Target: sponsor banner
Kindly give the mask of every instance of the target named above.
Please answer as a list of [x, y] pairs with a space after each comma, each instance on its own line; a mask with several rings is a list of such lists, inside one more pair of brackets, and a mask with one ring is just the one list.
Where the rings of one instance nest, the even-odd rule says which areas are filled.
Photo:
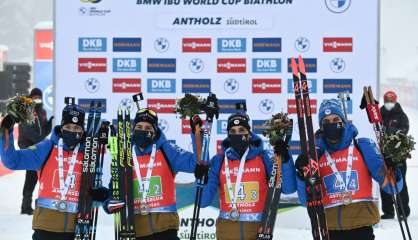
[[140, 38], [113, 38], [113, 51], [116, 52], [141, 52], [142, 46], [142, 39]]
[[81, 72], [106, 72], [107, 70], [107, 59], [105, 58], [79, 58], [78, 61], [78, 71]]
[[106, 38], [88, 37], [80, 37], [78, 43], [78, 48], [79, 52], [106, 52], [107, 50], [107, 40]]
[[182, 79], [182, 93], [209, 93], [211, 90], [211, 80], [209, 79]]
[[141, 59], [139, 58], [114, 58], [113, 61], [113, 72], [140, 72], [141, 70]]
[[112, 92], [117, 93], [136, 93], [141, 92], [141, 79], [139, 78], [114, 78], [112, 81]]
[[255, 52], [281, 52], [282, 50], [282, 43], [281, 38], [253, 38], [252, 47], [252, 51]]
[[154, 78], [150, 79], [147, 79], [147, 92], [150, 93], [175, 93], [176, 91], [176, 79], [161, 79]]
[[246, 52], [246, 38], [218, 38], [217, 41], [217, 51], [222, 53], [241, 52]]
[[353, 50], [353, 38], [351, 37], [327, 37], [323, 38], [323, 51], [326, 52], [352, 52]]
[[353, 91], [353, 83], [352, 79], [324, 79], [323, 82], [323, 92], [326, 93], [334, 93], [347, 92], [352, 93]]
[[[309, 92], [310, 93], [314, 94], [317, 93], [317, 79], [307, 79], [308, 84]], [[293, 79], [288, 79], [288, 93], [294, 93], [293, 83]]]
[[220, 73], [245, 73], [246, 71], [246, 59], [244, 58], [219, 58], [221, 59], [217, 59], [217, 72]]
[[36, 61], [41, 60], [52, 60], [53, 58], [53, 31], [51, 30], [36, 30], [35, 33], [35, 59]]
[[[190, 120], [188, 119], [182, 119], [181, 122], [182, 134], [190, 134], [191, 132]], [[205, 125], [205, 121], [202, 121], [203, 125]]]
[[251, 129], [253, 133], [258, 134], [262, 134], [263, 132], [266, 128], [264, 125], [267, 120], [252, 120], [252, 129]]
[[227, 125], [228, 121], [226, 120], [217, 120], [217, 134], [227, 134]]
[[219, 113], [223, 114], [227, 114], [236, 113], [236, 104], [239, 103], [246, 103], [246, 100], [244, 99], [220, 99], [219, 101], [218, 99]]
[[216, 153], [222, 155], [224, 154], [224, 152], [222, 148], [222, 144], [223, 140], [217, 140], [216, 143]]
[[182, 43], [182, 51], [187, 53], [194, 52], [211, 52], [211, 38], [183, 38]]
[[[303, 60], [305, 64], [305, 71], [308, 73], [316, 73], [317, 71], [317, 58], [303, 58]], [[292, 73], [291, 64], [291, 58], [288, 58], [287, 64], [288, 66], [288, 72], [291, 73]], [[296, 61], [298, 64], [298, 60], [296, 57]]]
[[282, 86], [281, 79], [252, 79], [252, 92], [255, 93], [281, 93]]
[[176, 105], [176, 100], [174, 99], [147, 99], [147, 107], [158, 113], [158, 114], [163, 113], [174, 113]]
[[300, 155], [302, 152], [301, 148], [300, 141], [290, 141], [289, 144], [289, 153], [292, 155]]
[[[297, 113], [296, 104], [296, 100], [294, 99], [288, 99], [288, 113], [291, 114], [295, 114]], [[317, 100], [315, 99], [310, 99], [311, 111], [312, 114], [316, 114], [317, 112]]]
[[252, 71], [255, 73], [280, 73], [281, 71], [281, 59], [277, 58], [254, 58], [256, 59], [252, 59]]
[[94, 102], [96, 107], [99, 103], [100, 105], [101, 106], [97, 109], [102, 113], [106, 113], [107, 109], [107, 100], [103, 98], [79, 98], [78, 100], [78, 104], [81, 108], [87, 112], [90, 110], [91, 102]]
[[174, 58], [148, 58], [147, 61], [147, 66], [148, 72], [152, 72], [171, 73], [175, 73], [176, 71], [176, 59]]

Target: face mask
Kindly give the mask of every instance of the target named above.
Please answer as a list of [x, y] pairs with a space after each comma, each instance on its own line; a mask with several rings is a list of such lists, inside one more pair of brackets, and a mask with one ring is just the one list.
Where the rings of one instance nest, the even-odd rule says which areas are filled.
[[138, 130], [136, 130], [135, 129], [133, 138], [135, 145], [143, 149], [152, 144], [153, 140], [153, 136], [152, 132], [148, 131]]
[[388, 102], [384, 104], [385, 108], [389, 111], [390, 111], [395, 107], [395, 103], [389, 102]]
[[77, 144], [81, 142], [82, 134], [78, 133], [80, 132], [75, 132], [64, 130], [62, 130], [62, 134], [63, 142], [71, 149], [73, 149]]
[[33, 102], [37, 105], [38, 104], [42, 104], [42, 100], [40, 99], [34, 99]]
[[249, 145], [249, 141], [247, 138], [248, 135], [244, 134], [239, 134], [235, 135], [229, 135], [228, 137], [232, 148], [241, 156], [242, 156], [248, 147]]
[[340, 124], [342, 123], [327, 123], [323, 124], [323, 133], [326, 139], [335, 142], [339, 142], [344, 132], [344, 127]]

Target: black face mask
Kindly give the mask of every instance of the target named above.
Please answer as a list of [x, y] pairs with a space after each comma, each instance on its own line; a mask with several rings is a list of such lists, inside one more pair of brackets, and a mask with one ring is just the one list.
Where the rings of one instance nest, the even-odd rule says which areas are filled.
[[63, 142], [71, 149], [75, 148], [76, 145], [81, 142], [82, 136], [83, 135], [77, 132], [68, 131], [66, 130], [62, 130], [62, 134]]
[[248, 135], [244, 134], [236, 134], [238, 135], [233, 134], [228, 136], [231, 146], [240, 156], [242, 156], [248, 147], [249, 145]]
[[341, 139], [345, 129], [342, 125], [341, 123], [326, 123], [324, 124], [323, 125], [323, 131], [324, 137], [328, 140], [330, 140], [338, 143]]
[[133, 138], [135, 145], [136, 145], [141, 148], [144, 149], [148, 146], [152, 144], [153, 140], [153, 136], [152, 132], [148, 131], [139, 130], [135, 130], [134, 133]]

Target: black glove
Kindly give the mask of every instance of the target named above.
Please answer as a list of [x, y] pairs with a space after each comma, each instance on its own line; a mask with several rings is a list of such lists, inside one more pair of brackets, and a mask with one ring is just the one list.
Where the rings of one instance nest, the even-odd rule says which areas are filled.
[[303, 154], [300, 154], [296, 160], [295, 163], [296, 170], [299, 177], [304, 180], [307, 176], [306, 174], [309, 169], [309, 162], [307, 156]]
[[209, 166], [205, 164], [201, 163], [197, 163], [195, 169], [194, 174], [196, 179], [203, 179], [204, 181], [203, 185], [204, 184], [207, 184], [208, 180], [208, 178]]
[[[364, 109], [368, 106], [367, 105], [366, 99], [364, 93], [361, 100], [361, 103], [359, 107], [363, 110]], [[374, 101], [375, 104], [379, 104], [379, 103], [375, 98]]]
[[279, 140], [275, 142], [273, 148], [276, 155], [282, 156], [285, 158], [281, 160], [284, 163], [288, 162], [289, 158], [290, 158], [289, 151], [289, 147], [287, 143], [281, 139], [279, 139]]
[[203, 107], [203, 109], [207, 115], [211, 120], [215, 115], [217, 119], [219, 116], [219, 111], [218, 100], [215, 94], [210, 93], [206, 100], [206, 104]]
[[8, 115], [5, 116], [1, 122], [0, 128], [5, 129], [7, 129], [11, 131], [15, 123], [18, 122], [13, 116], [8, 114]]
[[202, 127], [203, 123], [200, 117], [198, 116], [200, 115], [195, 115], [191, 118], [190, 119], [190, 125], [192, 133], [195, 134], [195, 127], [197, 126]]
[[51, 132], [52, 128], [52, 122], [54, 118], [54, 116], [51, 116], [47, 122], [46, 125], [46, 135], [47, 135]]
[[91, 188], [89, 192], [93, 200], [94, 201], [103, 202], [109, 198], [110, 192], [107, 188], [103, 187], [98, 187], [100, 188]]

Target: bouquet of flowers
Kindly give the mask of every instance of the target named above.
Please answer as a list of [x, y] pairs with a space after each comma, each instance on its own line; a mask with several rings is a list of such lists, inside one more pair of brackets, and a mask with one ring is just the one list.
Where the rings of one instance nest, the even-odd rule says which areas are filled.
[[410, 135], [406, 135], [400, 130], [393, 134], [385, 135], [383, 139], [382, 150], [383, 155], [384, 154], [385, 158], [392, 159], [392, 161], [396, 163], [400, 163], [411, 157], [411, 153], [415, 148], [415, 143], [414, 138]]
[[287, 132], [292, 130], [292, 121], [288, 118], [288, 114], [280, 112], [272, 116], [272, 118], [266, 121], [264, 125], [266, 129], [263, 131], [263, 135], [268, 138], [271, 145], [275, 145], [279, 140], [283, 140], [287, 134], [288, 135], [290, 134]]
[[177, 100], [177, 102], [175, 112], [176, 113], [180, 115], [180, 118], [184, 119], [188, 116], [191, 117], [197, 114], [200, 114], [202, 110], [202, 106], [204, 105], [204, 99], [201, 98], [197, 96], [195, 96], [191, 94], [184, 94], [186, 95], [182, 98]]
[[12, 116], [16, 122], [29, 123], [33, 123], [34, 119], [34, 115], [33, 112], [35, 104], [34, 103], [31, 98], [24, 96], [16, 96], [8, 100], [6, 107], [6, 112], [7, 114]]

